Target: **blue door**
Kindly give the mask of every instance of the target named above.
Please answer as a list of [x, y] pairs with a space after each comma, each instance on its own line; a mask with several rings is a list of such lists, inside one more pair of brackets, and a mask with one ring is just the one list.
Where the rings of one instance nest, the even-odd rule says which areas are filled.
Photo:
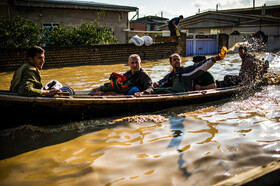
[[212, 39], [213, 40], [196, 40], [195, 56], [196, 55], [207, 55], [216, 54], [217, 52], [217, 41]]
[[193, 52], [194, 50], [193, 49], [194, 45], [193, 47], [194, 41], [195, 40], [187, 40], [186, 45], [186, 56], [193, 56], [194, 55]]
[[186, 56], [203, 55], [210, 55], [217, 54], [217, 40], [215, 39], [199, 39], [195, 40], [191, 39], [188, 39], [186, 43]]

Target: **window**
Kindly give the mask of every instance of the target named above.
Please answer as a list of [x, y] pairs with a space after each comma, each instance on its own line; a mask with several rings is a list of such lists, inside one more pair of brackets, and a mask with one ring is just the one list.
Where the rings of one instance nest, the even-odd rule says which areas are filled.
[[216, 34], [220, 33], [220, 29], [210, 29], [210, 34]]
[[55, 27], [59, 25], [61, 23], [57, 22], [44, 22], [42, 25], [42, 27], [47, 29], [47, 31], [48, 29], [49, 31], [52, 26]]

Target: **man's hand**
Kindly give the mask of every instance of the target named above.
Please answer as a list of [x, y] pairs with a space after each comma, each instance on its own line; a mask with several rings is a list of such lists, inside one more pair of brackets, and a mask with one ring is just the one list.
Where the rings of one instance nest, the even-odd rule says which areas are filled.
[[59, 92], [63, 92], [61, 90], [57, 89], [53, 89], [49, 90], [43, 90], [43, 91], [42, 95], [45, 96], [54, 96]]
[[154, 82], [153, 85], [154, 88], [156, 88], [160, 85], [159, 84], [158, 82]]
[[199, 85], [195, 85], [195, 90], [201, 90], [201, 86]]
[[219, 60], [225, 59], [223, 58], [226, 56], [227, 52], [227, 48], [225, 47], [224, 46], [221, 50], [221, 51], [218, 56], [219, 56], [220, 59]]
[[218, 55], [214, 57], [213, 58], [213, 59], [215, 62], [221, 60], [220, 56]]
[[145, 93], [141, 92], [136, 92], [134, 95], [134, 96], [139, 97], [140, 97]]

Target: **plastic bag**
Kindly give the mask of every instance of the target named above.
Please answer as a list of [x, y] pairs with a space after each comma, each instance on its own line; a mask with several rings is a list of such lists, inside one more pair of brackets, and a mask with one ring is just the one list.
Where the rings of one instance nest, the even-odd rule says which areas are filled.
[[62, 88], [63, 86], [59, 81], [55, 80], [52, 80], [48, 82], [44, 88], [45, 90], [58, 89]]
[[139, 37], [140, 36], [136, 35], [132, 37], [129, 41], [129, 43], [133, 43], [137, 46], [142, 46], [144, 44], [144, 40]]
[[145, 45], [148, 46], [152, 45], [153, 43], [153, 39], [149, 36], [142, 36], [141, 39], [143, 39]]

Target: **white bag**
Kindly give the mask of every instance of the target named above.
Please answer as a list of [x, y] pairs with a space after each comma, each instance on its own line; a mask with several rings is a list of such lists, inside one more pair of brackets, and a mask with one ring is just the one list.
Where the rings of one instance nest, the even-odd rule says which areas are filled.
[[63, 87], [63, 86], [59, 81], [55, 80], [52, 80], [48, 82], [44, 88], [44, 90], [59, 89]]
[[141, 38], [144, 42], [145, 45], [148, 46], [152, 45], [153, 41], [153, 39], [149, 36], [142, 36]]
[[140, 36], [136, 35], [132, 37], [129, 41], [129, 43], [133, 43], [137, 46], [142, 46], [144, 44], [144, 40], [139, 37]]

